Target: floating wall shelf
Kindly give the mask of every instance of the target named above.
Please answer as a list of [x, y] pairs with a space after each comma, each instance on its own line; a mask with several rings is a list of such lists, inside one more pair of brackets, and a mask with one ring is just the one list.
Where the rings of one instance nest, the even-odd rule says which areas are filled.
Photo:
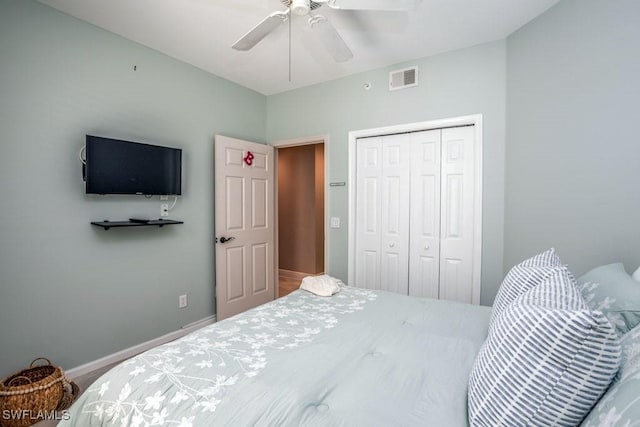
[[130, 227], [134, 227], [155, 226], [162, 227], [165, 225], [183, 224], [185, 222], [180, 221], [165, 219], [159, 219], [157, 220], [150, 220], [145, 222], [137, 221], [107, 221], [109, 220], [91, 222], [92, 225], [105, 228], [103, 230], [108, 230], [109, 228]]

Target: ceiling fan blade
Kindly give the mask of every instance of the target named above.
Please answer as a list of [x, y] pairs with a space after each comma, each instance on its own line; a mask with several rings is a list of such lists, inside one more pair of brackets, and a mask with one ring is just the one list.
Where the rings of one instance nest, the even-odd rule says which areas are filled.
[[329, 21], [324, 16], [316, 15], [309, 19], [309, 23], [314, 31], [319, 34], [322, 41], [328, 51], [332, 56], [336, 62], [345, 62], [353, 58], [353, 54], [337, 31]]
[[231, 47], [234, 49], [244, 51], [249, 50], [252, 48], [273, 31], [281, 24], [287, 20], [289, 16], [289, 10], [282, 12], [275, 12], [269, 15], [243, 36]]
[[420, 0], [318, 0], [313, 0], [318, 3], [324, 3], [331, 8], [335, 9], [350, 10], [369, 10], [392, 11], [403, 11], [412, 10], [416, 8]]

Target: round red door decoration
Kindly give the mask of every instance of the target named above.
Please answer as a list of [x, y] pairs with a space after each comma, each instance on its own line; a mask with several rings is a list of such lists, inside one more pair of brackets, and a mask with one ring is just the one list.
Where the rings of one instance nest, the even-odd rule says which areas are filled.
[[247, 151], [247, 153], [243, 160], [249, 166], [251, 166], [253, 162], [254, 156], [250, 151]]

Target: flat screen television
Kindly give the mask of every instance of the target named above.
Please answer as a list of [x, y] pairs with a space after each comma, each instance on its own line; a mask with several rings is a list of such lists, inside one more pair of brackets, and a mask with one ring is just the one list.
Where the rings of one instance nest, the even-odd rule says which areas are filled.
[[85, 177], [87, 194], [131, 194], [154, 195], [181, 195], [181, 166], [182, 150], [173, 148], [86, 135], [86, 166]]

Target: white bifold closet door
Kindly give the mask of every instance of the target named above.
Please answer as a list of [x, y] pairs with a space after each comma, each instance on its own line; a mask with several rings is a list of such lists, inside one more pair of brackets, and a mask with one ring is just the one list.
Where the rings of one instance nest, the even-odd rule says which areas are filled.
[[357, 141], [357, 206], [362, 208], [357, 210], [358, 235], [357, 244], [359, 252], [356, 263], [358, 282], [367, 283], [367, 288], [388, 290], [408, 294], [409, 234], [409, 171], [410, 153], [406, 148], [405, 135], [393, 135], [381, 137], [367, 138]]
[[440, 243], [440, 221], [441, 211], [440, 207], [441, 185], [441, 129], [409, 134], [409, 142], [411, 154], [411, 192], [408, 196], [411, 200], [410, 223], [410, 248], [412, 248], [409, 267], [410, 295], [439, 299]]
[[360, 139], [356, 142], [356, 215], [355, 286], [389, 291], [416, 296], [445, 299], [471, 303], [473, 295], [474, 203], [474, 127], [467, 126]]

